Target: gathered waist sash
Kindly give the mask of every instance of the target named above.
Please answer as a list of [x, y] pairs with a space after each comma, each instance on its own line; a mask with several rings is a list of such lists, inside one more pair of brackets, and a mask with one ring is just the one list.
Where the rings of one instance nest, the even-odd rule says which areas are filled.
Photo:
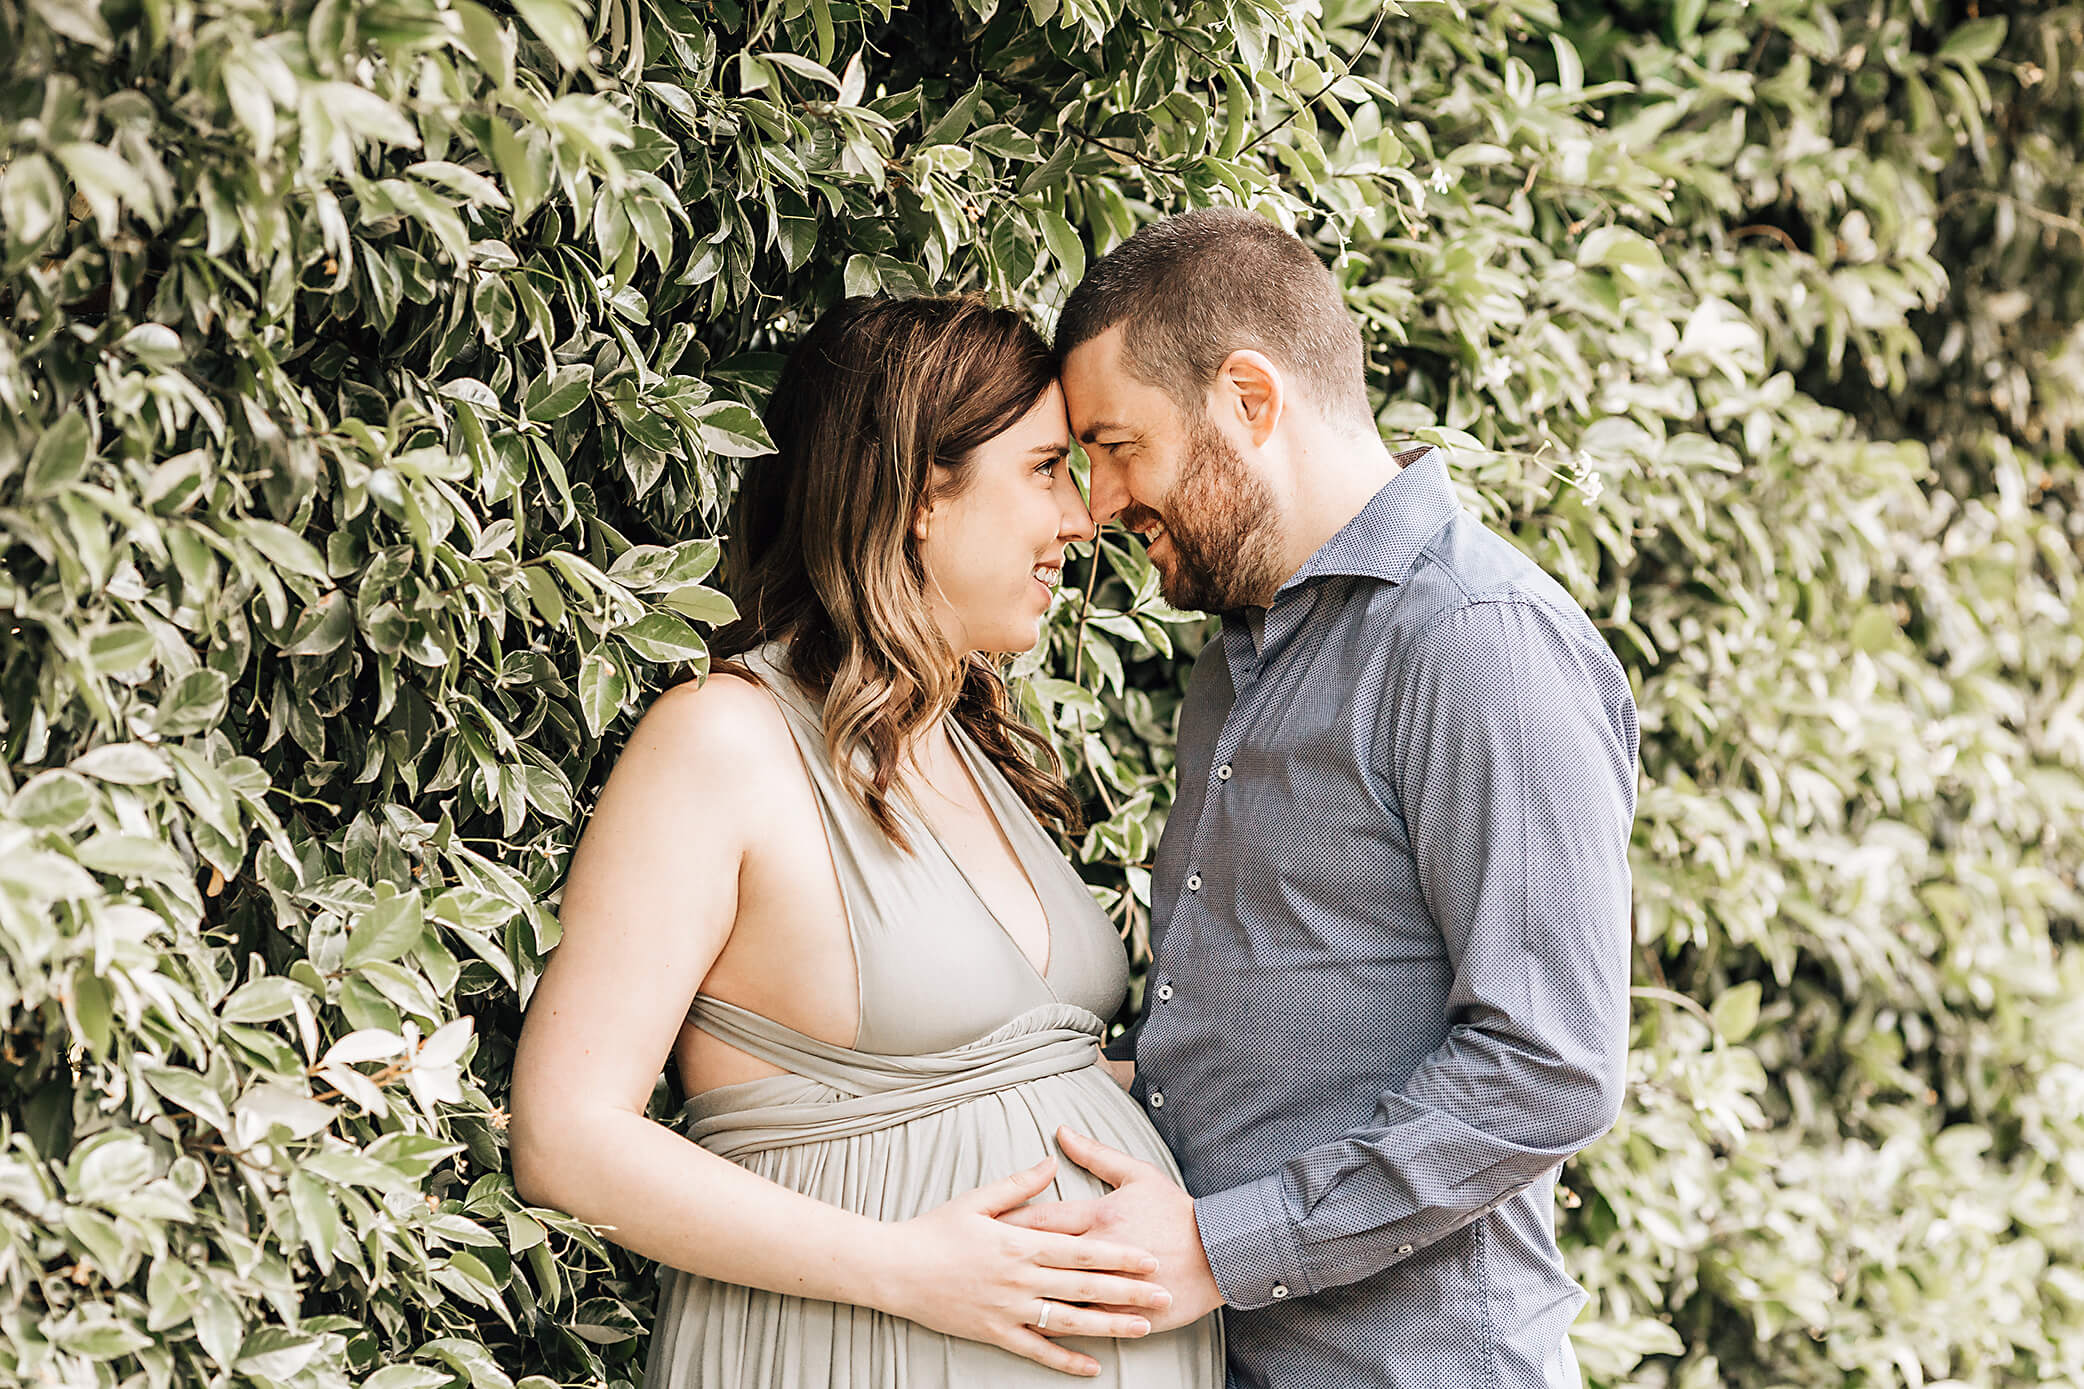
[[[690, 1098], [681, 1112], [688, 1136], [718, 1155], [733, 1159], [774, 1149], [857, 1136], [896, 1126], [1011, 1087], [1089, 1067], [1096, 1060], [1105, 1023], [1086, 1009], [1064, 1002], [1035, 1008], [982, 1038], [947, 1051], [908, 1056], [870, 1054], [820, 1041], [736, 1005], [698, 994], [687, 1017], [699, 1030], [791, 1074], [722, 1087]], [[831, 1093], [802, 1097], [814, 1086]]]

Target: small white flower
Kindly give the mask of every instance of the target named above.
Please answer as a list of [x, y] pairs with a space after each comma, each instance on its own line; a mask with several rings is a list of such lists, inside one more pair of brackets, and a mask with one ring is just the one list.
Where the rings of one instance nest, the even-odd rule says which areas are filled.
[[1435, 192], [1444, 194], [1450, 190], [1455, 181], [1453, 171], [1443, 163], [1436, 163], [1429, 179], [1430, 185]]

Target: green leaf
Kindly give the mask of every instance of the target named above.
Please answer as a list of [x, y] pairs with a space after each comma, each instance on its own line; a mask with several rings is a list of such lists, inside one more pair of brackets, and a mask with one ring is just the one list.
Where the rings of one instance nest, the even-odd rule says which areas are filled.
[[855, 254], [848, 259], [843, 272], [843, 292], [850, 297], [872, 295], [881, 288], [880, 277], [873, 257], [865, 254]]
[[1984, 64], [1995, 58], [2004, 43], [2009, 27], [2009, 19], [2001, 14], [1970, 20], [1954, 30], [1940, 48], [1937, 55], [1940, 59], [1965, 64]]
[[588, 40], [584, 20], [578, 7], [563, 0], [514, 0], [514, 7], [564, 68], [577, 69], [586, 59]]
[[140, 878], [163, 883], [184, 883], [191, 875], [190, 868], [169, 845], [143, 836], [101, 832], [77, 846], [76, 855], [82, 864], [96, 871], [126, 878]]
[[275, 1020], [290, 1015], [294, 1008], [296, 999], [306, 991], [285, 976], [262, 976], [241, 987], [227, 998], [219, 1013], [223, 1021], [233, 1023], [255, 1023]]
[[74, 973], [72, 981], [73, 1010], [82, 1038], [97, 1056], [106, 1056], [109, 1050], [113, 1017], [113, 994], [107, 980], [82, 968]]
[[172, 1067], [147, 1064], [139, 1068], [153, 1091], [222, 1131], [229, 1131], [231, 1127], [230, 1109], [225, 1099], [207, 1078], [193, 1071]]
[[[12, 159], [6, 169], [0, 172], [0, 220], [4, 220], [9, 239], [19, 244], [34, 245], [40, 242], [54, 229], [63, 225], [65, 198], [62, 185], [53, 167], [42, 154], [30, 153]], [[44, 0], [44, 4], [62, 4], [65, 0]]]
[[477, 1342], [455, 1337], [446, 1337], [425, 1344], [414, 1354], [433, 1357], [444, 1361], [466, 1376], [472, 1389], [513, 1389], [512, 1380], [499, 1366], [487, 1347]]
[[277, 1326], [262, 1326], [255, 1329], [242, 1344], [234, 1367], [239, 1373], [266, 1380], [285, 1381], [297, 1376], [324, 1348], [324, 1339]]
[[673, 613], [653, 611], [630, 625], [617, 629], [615, 635], [645, 659], [663, 662], [699, 660], [707, 654], [706, 643], [685, 620]]
[[840, 78], [819, 62], [797, 54], [770, 51], [758, 55], [764, 63], [781, 67], [798, 75], [820, 82], [836, 93], [842, 88]]
[[728, 596], [717, 590], [697, 585], [687, 585], [672, 591], [661, 598], [659, 602], [688, 618], [712, 626], [719, 626], [735, 620], [739, 615], [736, 606]]
[[380, 901], [363, 916], [349, 933], [343, 964], [349, 968], [396, 959], [419, 940], [423, 927], [423, 910], [421, 897], [415, 892], [401, 892]]
[[121, 158], [108, 149], [92, 143], [75, 141], [59, 144], [54, 151], [94, 216], [100, 234], [104, 237], [115, 235], [123, 202], [144, 187], [136, 172]]
[[25, 493], [31, 498], [49, 497], [82, 478], [89, 453], [90, 441], [87, 421], [77, 413], [64, 414], [36, 440], [25, 479]]
[[[106, 1308], [95, 1304], [61, 1320], [51, 1328], [50, 1339], [63, 1351], [94, 1361], [108, 1361], [134, 1354], [155, 1342], [155, 1338], [142, 1328], [128, 1322], [112, 1320]], [[84, 1216], [82, 1212], [69, 1212], [68, 1219]]]
[[1711, 1013], [1717, 1031], [1725, 1041], [1733, 1045], [1742, 1043], [1755, 1028], [1759, 1016], [1762, 987], [1758, 981], [1748, 981], [1728, 989], [1715, 1000]]
[[1067, 283], [1075, 283], [1084, 276], [1086, 259], [1084, 245], [1065, 218], [1057, 212], [1045, 210], [1038, 215], [1038, 221], [1045, 245], [1061, 268], [1063, 277]]
[[453, 192], [467, 202], [503, 210], [510, 206], [506, 197], [492, 181], [477, 173], [453, 162], [444, 160], [419, 161], [409, 166], [405, 172]]
[[335, 590], [328, 593], [315, 605], [305, 610], [282, 650], [284, 655], [311, 656], [328, 654], [339, 647], [354, 630], [354, 606], [345, 592]]
[[315, 548], [301, 536], [278, 523], [262, 520], [247, 520], [239, 526], [238, 533], [278, 567], [292, 573], [320, 581], [330, 581], [323, 559]]
[[699, 438], [711, 452], [728, 457], [756, 457], [773, 453], [774, 444], [763, 423], [749, 408], [735, 402], [721, 401], [701, 407], [697, 412]]
[[334, 1260], [333, 1251], [339, 1240], [342, 1228], [338, 1209], [331, 1196], [319, 1181], [306, 1170], [300, 1168], [290, 1174], [288, 1186], [292, 1205], [298, 1225], [322, 1272], [330, 1270]]
[[498, 90], [505, 91], [513, 86], [515, 69], [510, 30], [486, 8], [474, 0], [453, 0], [451, 7], [459, 22], [463, 44], [481, 70], [490, 76]]
[[23, 824], [62, 832], [74, 829], [86, 820], [93, 806], [93, 789], [84, 778], [68, 770], [51, 770], [36, 775], [22, 785], [6, 808], [9, 817]]
[[225, 714], [228, 703], [229, 679], [221, 671], [205, 668], [191, 672], [174, 685], [159, 705], [154, 718], [155, 731], [162, 737], [177, 737], [201, 732], [216, 725]]
[[394, 1364], [377, 1370], [362, 1381], [361, 1389], [439, 1389], [453, 1382], [455, 1376], [448, 1371], [420, 1365]]
[[133, 671], [152, 662], [155, 649], [151, 634], [137, 624], [122, 624], [95, 633], [88, 641], [89, 662], [98, 670], [110, 674]]
[[172, 777], [172, 769], [159, 753], [139, 743], [119, 743], [95, 748], [75, 759], [70, 765], [73, 771], [98, 780], [125, 785], [143, 785]]
[[1635, 267], [1650, 270], [1663, 270], [1664, 261], [1655, 244], [1632, 230], [1616, 226], [1607, 226], [1594, 229], [1586, 235], [1579, 248], [1577, 259], [1579, 266], [1588, 268], [1610, 265]]
[[598, 648], [587, 654], [582, 663], [578, 682], [582, 712], [589, 733], [598, 739], [619, 713], [626, 690], [626, 677], [613, 656], [605, 650]]
[[30, 0], [30, 8], [56, 33], [99, 50], [112, 48], [113, 38], [94, 0]]
[[231, 1299], [206, 1286], [197, 1296], [194, 1318], [198, 1341], [206, 1352], [222, 1369], [229, 1370], [237, 1353], [243, 1333], [242, 1321], [237, 1308]]
[[554, 421], [568, 414], [587, 398], [592, 383], [593, 369], [587, 363], [559, 368], [554, 372], [538, 378], [530, 386], [524, 400], [524, 412], [529, 419], [544, 422]]
[[531, 602], [540, 617], [553, 628], [562, 627], [565, 620], [566, 604], [562, 591], [548, 569], [540, 566], [531, 566], [524, 571], [526, 583]]

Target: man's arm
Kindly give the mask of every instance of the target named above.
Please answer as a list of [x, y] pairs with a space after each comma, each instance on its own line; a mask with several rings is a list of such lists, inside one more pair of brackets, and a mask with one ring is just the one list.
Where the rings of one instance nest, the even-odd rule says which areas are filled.
[[1606, 1131], [1618, 1113], [1625, 1068], [1630, 901], [1627, 853], [1635, 800], [1637, 726], [1624, 675], [1595, 635], [1570, 631], [1552, 612], [1525, 598], [1475, 601], [1438, 619], [1407, 662], [1382, 762], [1392, 768], [1428, 908], [1444, 935], [1454, 970], [1450, 1034], [1399, 1089], [1384, 1093], [1371, 1124], [1293, 1158], [1260, 1180], [1197, 1199], [1195, 1212], [1210, 1267], [1229, 1305], [1247, 1309], [1361, 1280], [1485, 1215]]

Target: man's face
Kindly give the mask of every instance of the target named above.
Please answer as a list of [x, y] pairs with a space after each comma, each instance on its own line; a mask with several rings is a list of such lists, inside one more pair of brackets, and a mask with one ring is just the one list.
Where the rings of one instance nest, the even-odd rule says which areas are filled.
[[1267, 604], [1280, 583], [1278, 520], [1272, 493], [1206, 411], [1192, 416], [1161, 389], [1131, 376], [1122, 359], [1123, 326], [1118, 325], [1074, 350], [1064, 364], [1062, 380], [1073, 432], [1091, 461], [1091, 515], [1097, 524], [1113, 520], [1144, 535], [1166, 602], [1183, 609], [1221, 612]]

